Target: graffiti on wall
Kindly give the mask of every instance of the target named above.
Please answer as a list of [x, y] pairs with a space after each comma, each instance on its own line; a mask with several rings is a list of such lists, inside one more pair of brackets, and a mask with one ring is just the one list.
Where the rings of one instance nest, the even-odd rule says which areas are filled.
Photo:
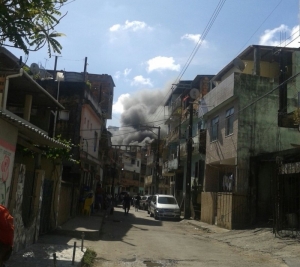
[[7, 206], [8, 202], [8, 198], [10, 189], [11, 182], [14, 157], [15, 147], [11, 145], [3, 140], [0, 139], [0, 204]]

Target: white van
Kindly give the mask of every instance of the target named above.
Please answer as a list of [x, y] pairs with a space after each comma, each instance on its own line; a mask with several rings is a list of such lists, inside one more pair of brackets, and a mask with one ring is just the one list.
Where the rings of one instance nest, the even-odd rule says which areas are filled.
[[178, 204], [176, 200], [173, 195], [169, 195], [155, 194], [157, 195], [153, 195], [151, 199], [149, 212], [151, 217], [154, 216], [155, 219], [166, 218], [180, 219], [181, 212]]

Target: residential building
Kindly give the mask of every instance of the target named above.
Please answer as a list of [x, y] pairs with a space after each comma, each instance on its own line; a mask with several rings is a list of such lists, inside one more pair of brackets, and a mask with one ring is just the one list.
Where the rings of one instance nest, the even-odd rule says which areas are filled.
[[145, 179], [144, 184], [145, 190], [145, 194], [149, 194], [149, 195], [158, 193], [163, 194], [170, 194], [171, 190], [170, 189], [170, 178], [162, 175], [162, 170], [163, 148], [164, 140], [155, 139], [151, 143], [146, 146], [146, 155], [145, 153], [146, 162]]
[[[274, 207], [272, 187], [272, 176], [276, 173], [275, 162], [271, 163], [264, 157], [265, 162], [261, 164], [263, 160], [253, 163], [252, 158], [293, 148], [291, 142], [299, 138], [299, 131], [289, 128], [279, 128], [278, 123], [278, 112], [286, 114], [297, 109], [297, 91], [295, 86], [298, 82], [299, 63], [299, 49], [254, 45], [247, 48], [212, 78], [210, 91], [201, 100], [200, 110], [207, 125], [207, 133], [204, 184], [201, 202], [201, 220], [208, 223], [231, 229], [244, 227], [260, 219], [264, 220], [273, 219], [272, 211]], [[280, 97], [283, 92], [287, 96], [284, 100]]]
[[29, 68], [20, 60], [7, 50], [0, 46], [0, 152], [1, 176], [0, 183], [0, 203], [7, 207], [14, 218], [14, 252], [22, 249], [36, 242], [39, 235], [57, 226], [61, 186], [61, 180], [62, 162], [52, 157], [50, 151], [66, 152], [70, 147], [61, 142], [50, 137], [50, 132], [51, 111], [64, 110], [63, 106], [42, 87], [24, 70]]
[[144, 194], [144, 186], [143, 175], [141, 174], [142, 166], [142, 150], [141, 146], [135, 145], [112, 145], [111, 162], [115, 164], [116, 174], [114, 173], [108, 176], [109, 178], [106, 185], [109, 189], [105, 191], [111, 191], [111, 186], [114, 185], [113, 193], [117, 194], [123, 191], [130, 192], [131, 195], [136, 195], [137, 193]]
[[[198, 116], [199, 104], [199, 100], [208, 93], [210, 79], [214, 76], [210, 75], [197, 75], [193, 81], [180, 81], [173, 89], [165, 104], [168, 108], [168, 116], [166, 123], [168, 126], [169, 132], [165, 140], [165, 149], [163, 168], [163, 176], [170, 177], [171, 192], [177, 199], [181, 206], [185, 211], [185, 217], [200, 218], [201, 193], [203, 184], [206, 138], [205, 124], [202, 121], [201, 117]], [[193, 208], [190, 210], [190, 205]]]
[[[82, 73], [72, 72], [58, 72], [48, 70], [54, 77], [56, 72], [57, 79], [40, 80], [40, 84], [46, 88], [51, 94], [57, 96], [58, 100], [65, 106], [65, 111], [54, 115], [53, 135], [69, 140], [74, 144], [72, 151], [74, 158], [80, 164], [71, 164], [65, 161], [62, 175], [64, 183], [61, 198], [67, 201], [61, 202], [63, 212], [60, 217], [59, 224], [61, 224], [82, 211], [86, 195], [90, 192], [99, 192], [103, 186], [103, 176], [105, 163], [108, 146], [110, 142], [110, 135], [106, 129], [107, 119], [111, 117], [111, 107], [113, 94], [115, 85], [111, 76], [107, 75], [90, 74], [86, 72]], [[102, 107], [105, 103], [107, 110], [103, 112]]]

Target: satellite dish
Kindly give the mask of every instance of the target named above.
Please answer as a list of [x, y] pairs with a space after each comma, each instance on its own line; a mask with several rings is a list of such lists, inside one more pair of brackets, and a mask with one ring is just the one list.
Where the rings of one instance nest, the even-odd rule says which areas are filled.
[[30, 67], [30, 71], [31, 71], [33, 75], [39, 74], [40, 70], [39, 66], [37, 65], [39, 64], [33, 63], [32, 63]]
[[195, 88], [191, 89], [190, 93], [189, 93], [191, 98], [194, 99], [196, 99], [200, 94], [199, 90]]
[[233, 63], [235, 67], [236, 68], [242, 72], [244, 71], [245, 67], [245, 63], [239, 58], [235, 58], [233, 61]]

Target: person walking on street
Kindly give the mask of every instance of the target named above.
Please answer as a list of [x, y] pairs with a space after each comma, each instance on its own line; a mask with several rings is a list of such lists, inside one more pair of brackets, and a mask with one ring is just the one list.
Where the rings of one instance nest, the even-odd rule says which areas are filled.
[[135, 199], [135, 211], [138, 211], [139, 210], [140, 202], [141, 198], [139, 193], [138, 193]]
[[131, 199], [128, 193], [127, 192], [124, 198], [123, 199], [123, 203], [125, 212], [125, 216], [127, 213], [128, 215], [129, 209], [130, 211]]

